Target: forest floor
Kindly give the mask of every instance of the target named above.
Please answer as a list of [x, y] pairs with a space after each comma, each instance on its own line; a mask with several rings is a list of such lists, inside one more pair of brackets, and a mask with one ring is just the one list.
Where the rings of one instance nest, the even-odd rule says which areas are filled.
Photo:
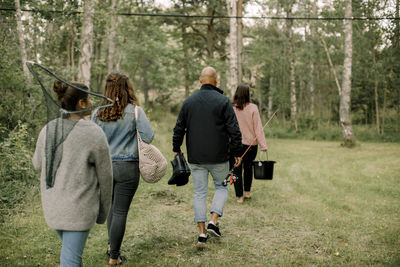
[[[128, 258], [125, 266], [319, 266], [400, 266], [400, 144], [362, 143], [352, 149], [341, 148], [338, 142], [268, 139], [269, 159], [277, 161], [273, 180], [253, 180], [252, 199], [241, 204], [236, 203], [233, 185], [229, 189], [229, 198], [219, 225], [223, 236], [220, 240], [210, 238], [205, 250], [199, 251], [195, 247], [197, 232], [192, 209], [193, 187], [192, 176], [187, 186], [179, 187], [166, 185], [171, 173], [170, 166], [166, 176], [156, 184], [147, 184], [142, 181], [132, 203], [121, 253]], [[7, 218], [0, 231], [0, 266], [58, 266], [61, 243], [55, 232], [46, 225], [43, 215], [38, 188], [26, 192], [26, 200], [18, 206], [15, 213]], [[83, 256], [84, 266], [106, 266], [107, 231], [105, 225], [97, 225], [91, 230]], [[168, 159], [172, 159], [169, 135], [158, 135], [155, 142]], [[214, 189], [210, 177], [208, 203], [210, 203]], [[171, 133], [172, 127], [162, 131]]]

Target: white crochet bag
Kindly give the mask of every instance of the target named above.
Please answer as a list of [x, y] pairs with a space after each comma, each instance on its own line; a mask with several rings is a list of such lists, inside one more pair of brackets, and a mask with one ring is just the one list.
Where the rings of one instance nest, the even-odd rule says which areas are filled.
[[[139, 168], [142, 179], [146, 182], [151, 183], [155, 183], [159, 181], [166, 173], [167, 169], [167, 161], [158, 148], [153, 145], [145, 143], [141, 138], [136, 126], [137, 138], [138, 142], [139, 162]], [[138, 117], [137, 107], [135, 107], [135, 116], [136, 122]]]

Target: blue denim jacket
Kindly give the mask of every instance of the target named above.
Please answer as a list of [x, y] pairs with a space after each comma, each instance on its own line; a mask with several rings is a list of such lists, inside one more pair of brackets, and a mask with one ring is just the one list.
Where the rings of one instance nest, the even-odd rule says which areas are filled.
[[138, 161], [138, 150], [136, 129], [137, 128], [143, 141], [150, 144], [154, 137], [154, 133], [142, 108], [138, 106], [138, 119], [136, 122], [135, 118], [134, 105], [128, 104], [125, 109], [125, 113], [122, 118], [115, 121], [101, 121], [97, 116], [98, 109], [92, 115], [92, 120], [102, 128], [107, 138], [110, 149], [112, 161]]

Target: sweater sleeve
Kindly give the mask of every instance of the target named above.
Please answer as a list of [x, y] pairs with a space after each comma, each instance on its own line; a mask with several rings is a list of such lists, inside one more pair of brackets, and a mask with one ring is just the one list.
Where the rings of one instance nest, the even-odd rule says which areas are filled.
[[257, 106], [255, 106], [255, 109], [252, 115], [253, 124], [257, 142], [260, 146], [260, 150], [263, 151], [267, 150], [267, 146], [265, 137], [261, 120], [259, 112]]
[[44, 127], [41, 131], [37, 140], [35, 151], [33, 156], [32, 161], [33, 165], [36, 170], [41, 170], [43, 153], [45, 140], [46, 127]]
[[154, 131], [153, 131], [147, 118], [145, 113], [141, 107], [137, 107], [138, 111], [138, 118], [136, 122], [137, 124], [137, 128], [139, 132], [141, 139], [146, 143], [151, 143], [154, 137]]
[[100, 191], [100, 198], [99, 213], [97, 218], [96, 223], [101, 224], [105, 222], [108, 215], [111, 203], [112, 195], [112, 181], [113, 179], [111, 158], [109, 148], [106, 137], [99, 127], [100, 131], [97, 144], [93, 154], [93, 159], [96, 170]]

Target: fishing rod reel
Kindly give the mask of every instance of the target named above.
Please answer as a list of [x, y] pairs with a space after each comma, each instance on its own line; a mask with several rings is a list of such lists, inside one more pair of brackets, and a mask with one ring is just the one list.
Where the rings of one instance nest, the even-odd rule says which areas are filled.
[[222, 183], [223, 186], [227, 186], [228, 184], [232, 184], [236, 182], [238, 179], [238, 178], [233, 172], [233, 170], [231, 170], [226, 177]]

